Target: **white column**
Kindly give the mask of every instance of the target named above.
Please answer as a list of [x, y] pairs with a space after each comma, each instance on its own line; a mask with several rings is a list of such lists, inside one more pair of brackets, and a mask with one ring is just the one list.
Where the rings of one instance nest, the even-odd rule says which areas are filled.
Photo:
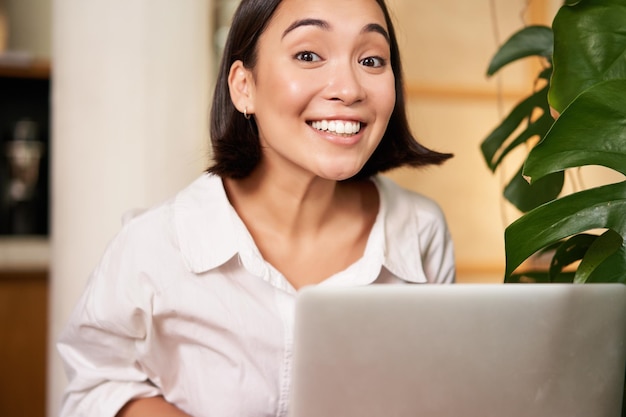
[[53, 0], [53, 82], [51, 262], [50, 290], [51, 294], [47, 415], [52, 417], [57, 415], [66, 381], [55, 347], [55, 341], [82, 290], [89, 275], [101, 256], [108, 242], [120, 228], [122, 214], [131, 209], [147, 207], [169, 197], [202, 172], [208, 163], [208, 119], [211, 72], [210, 24], [211, 0], [93, 0], [87, 1]]

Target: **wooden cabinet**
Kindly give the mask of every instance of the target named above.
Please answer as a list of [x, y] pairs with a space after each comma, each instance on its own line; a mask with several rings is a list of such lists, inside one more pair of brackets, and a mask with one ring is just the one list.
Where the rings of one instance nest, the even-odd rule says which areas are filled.
[[48, 285], [48, 274], [44, 271], [22, 272], [6, 272], [0, 272], [0, 416], [13, 417], [45, 417], [47, 337]]
[[[46, 413], [46, 389], [48, 310], [48, 261], [46, 255], [48, 224], [48, 167], [50, 96], [50, 62], [39, 60], [31, 60], [24, 62], [0, 62], [0, 417], [44, 417]], [[8, 144], [15, 144], [16, 138], [13, 131], [17, 122], [24, 119], [32, 121], [38, 128], [37, 136], [28, 140], [38, 141], [44, 145], [47, 157], [40, 159], [34, 193], [23, 199], [17, 198], [11, 192], [14, 178], [22, 178], [21, 172], [16, 175]], [[23, 162], [17, 168], [23, 169]]]
[[[0, 62], [0, 321], [0, 416], [15, 417], [45, 417], [46, 388], [48, 285], [47, 263], [37, 257], [30, 260], [31, 254], [40, 252], [27, 250], [20, 242], [25, 239], [29, 241], [36, 239], [45, 241], [48, 228], [48, 169], [47, 158], [40, 161], [38, 179], [36, 185], [36, 199], [29, 195], [28, 199], [11, 198], [11, 178], [15, 178], [7, 145], [14, 139], [12, 130], [16, 122], [23, 118], [28, 118], [37, 124], [39, 130], [36, 140], [41, 141], [49, 149], [49, 136], [50, 66], [47, 61], [30, 60], [26, 62]], [[29, 227], [15, 227], [19, 223], [25, 224]], [[29, 236], [20, 237], [23, 232]], [[26, 219], [21, 214], [29, 214]]]

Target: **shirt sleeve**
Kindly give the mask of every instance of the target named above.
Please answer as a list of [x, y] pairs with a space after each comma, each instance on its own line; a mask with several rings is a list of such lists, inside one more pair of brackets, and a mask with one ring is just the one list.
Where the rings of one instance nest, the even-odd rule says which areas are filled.
[[428, 232], [424, 233], [420, 236], [421, 244], [424, 249], [422, 256], [422, 261], [425, 273], [430, 283], [445, 284], [450, 284], [455, 282], [456, 278], [455, 255], [453, 242], [447, 224], [445, 217], [439, 206], [433, 203], [430, 209], [431, 220], [429, 223]]
[[141, 275], [128, 259], [132, 257], [132, 248], [121, 233], [108, 248], [100, 264], [93, 273], [81, 298], [75, 308], [57, 344], [69, 381], [62, 403], [60, 417], [113, 417], [130, 399], [160, 395], [160, 390], [149, 381], [140, 364], [137, 355], [136, 343], [146, 338], [151, 325], [150, 306], [153, 291], [151, 283]]

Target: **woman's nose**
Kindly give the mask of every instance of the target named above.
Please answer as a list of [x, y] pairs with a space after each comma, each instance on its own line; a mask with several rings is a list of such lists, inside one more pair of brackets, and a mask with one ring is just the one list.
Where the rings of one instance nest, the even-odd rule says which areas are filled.
[[341, 63], [332, 67], [329, 72], [329, 81], [326, 90], [326, 97], [330, 100], [340, 101], [347, 105], [351, 105], [364, 99], [365, 97], [365, 91], [362, 80], [359, 74], [355, 64], [345, 63]]

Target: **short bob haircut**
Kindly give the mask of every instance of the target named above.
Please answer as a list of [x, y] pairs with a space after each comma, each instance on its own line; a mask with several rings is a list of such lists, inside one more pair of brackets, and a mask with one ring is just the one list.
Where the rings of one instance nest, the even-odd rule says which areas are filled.
[[[207, 171], [220, 176], [236, 179], [244, 178], [250, 175], [262, 158], [262, 151], [254, 118], [246, 119], [234, 106], [230, 98], [228, 80], [231, 64], [240, 59], [246, 68], [253, 69], [256, 64], [257, 43], [282, 0], [242, 0], [235, 13], [224, 50], [216, 84], [211, 112], [211, 123], [210, 130], [213, 149], [214, 163]], [[394, 108], [382, 140], [362, 169], [351, 179], [363, 179], [384, 171], [402, 166], [411, 166], [416, 167], [434, 164], [440, 164], [452, 156], [451, 154], [435, 152], [419, 144], [410, 131], [406, 114], [402, 71], [397, 40], [389, 13], [384, 0], [375, 0], [383, 11], [390, 38], [390, 61], [395, 79], [396, 99]]]

